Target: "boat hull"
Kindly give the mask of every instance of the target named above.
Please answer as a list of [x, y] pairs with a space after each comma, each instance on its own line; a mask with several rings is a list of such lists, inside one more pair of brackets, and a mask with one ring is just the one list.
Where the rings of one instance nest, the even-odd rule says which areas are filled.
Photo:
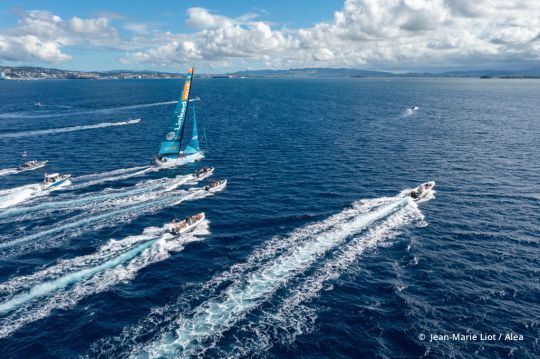
[[214, 168], [211, 168], [210, 170], [206, 172], [199, 175], [194, 174], [194, 177], [198, 179], [199, 180], [201, 180], [211, 176], [213, 174], [214, 170]]
[[222, 190], [226, 187], [227, 183], [227, 182], [226, 178], [221, 184], [215, 187], [205, 186], [205, 190], [209, 192], [217, 192]]
[[164, 155], [163, 160], [156, 159], [154, 163], [157, 166], [163, 168], [175, 167], [180, 166], [200, 160], [205, 157], [201, 151], [196, 153], [182, 156], [183, 155], [165, 156]]
[[170, 224], [167, 229], [171, 234], [178, 235], [183, 234], [192, 230], [196, 227], [200, 225], [205, 219], [205, 214], [206, 213], [202, 212], [198, 215], [201, 215], [201, 218], [193, 223], [182, 228], [178, 228], [175, 224]]
[[[418, 201], [427, 197], [428, 195], [435, 186], [435, 181], [431, 181], [423, 184], [414, 189], [411, 193], [411, 195], [414, 201]], [[414, 193], [418, 193], [416, 197], [412, 196], [413, 192]], [[419, 188], [423, 188], [422, 192]]]
[[35, 170], [41, 168], [42, 168], [49, 162], [47, 161], [43, 161], [39, 162], [35, 165], [31, 167], [24, 167], [22, 166], [17, 169], [22, 172], [23, 171], [28, 171]]
[[71, 177], [71, 175], [67, 175], [66, 177], [62, 178], [62, 179], [52, 183], [43, 183], [41, 186], [41, 190], [50, 190], [58, 188], [63, 185], [67, 184], [67, 183]]

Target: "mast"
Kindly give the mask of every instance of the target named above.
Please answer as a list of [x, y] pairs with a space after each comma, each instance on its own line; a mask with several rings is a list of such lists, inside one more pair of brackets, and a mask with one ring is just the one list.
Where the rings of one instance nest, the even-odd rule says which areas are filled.
[[173, 154], [178, 154], [180, 151], [180, 143], [182, 139], [184, 131], [186, 114], [188, 108], [191, 85], [194, 69], [192, 66], [187, 72], [182, 93], [174, 112], [171, 121], [171, 130], [166, 134], [165, 139], [161, 144], [159, 153], [162, 155]]
[[188, 71], [189, 79], [186, 76], [186, 80], [182, 96], [182, 101], [185, 101], [186, 103], [184, 116], [184, 120], [182, 124], [179, 141], [178, 141], [180, 145], [182, 140], [183, 139], [185, 126], [185, 117], [187, 116], [189, 104], [190, 92], [193, 74], [194, 74], [194, 66], [192, 66]]

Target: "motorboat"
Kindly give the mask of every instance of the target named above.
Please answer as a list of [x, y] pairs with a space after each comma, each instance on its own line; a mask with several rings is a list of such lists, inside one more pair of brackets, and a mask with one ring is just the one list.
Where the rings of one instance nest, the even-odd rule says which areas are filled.
[[178, 221], [175, 220], [167, 226], [167, 230], [172, 234], [177, 235], [185, 233], [193, 229], [204, 221], [206, 213], [202, 212], [195, 215], [187, 216], [184, 220]]
[[211, 184], [204, 187], [205, 191], [212, 192], [216, 192], [221, 190], [224, 189], [227, 183], [227, 180], [225, 179], [221, 180], [215, 180], [210, 183]]
[[38, 169], [44, 167], [48, 162], [47, 160], [43, 161], [31, 160], [26, 162], [20, 166], [18, 168], [19, 171], [28, 171]]
[[435, 181], [430, 181], [420, 185], [411, 191], [409, 195], [415, 201], [417, 201], [426, 197], [429, 193], [435, 186]]
[[198, 169], [193, 173], [193, 176], [198, 179], [203, 179], [208, 177], [212, 175], [214, 171], [214, 168], [212, 167], [203, 167]]
[[45, 177], [43, 182], [41, 185], [41, 190], [47, 190], [51, 189], [56, 188], [64, 184], [66, 184], [71, 175], [63, 175], [58, 173], [55, 173], [51, 174], [45, 174]]

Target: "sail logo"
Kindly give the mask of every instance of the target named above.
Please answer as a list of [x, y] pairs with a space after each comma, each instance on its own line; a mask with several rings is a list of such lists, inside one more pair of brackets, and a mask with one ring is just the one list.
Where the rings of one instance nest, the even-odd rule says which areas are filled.
[[182, 107], [179, 115], [178, 116], [177, 129], [180, 129], [181, 125], [182, 122], [185, 116], [186, 111], [187, 107], [187, 101], [183, 101], [182, 103]]
[[166, 138], [167, 141], [172, 141], [175, 137], [176, 136], [175, 132], [171, 131], [172, 132], [167, 133]]
[[190, 85], [191, 81], [186, 81], [184, 87], [183, 93], [182, 96], [182, 100], [185, 101], [187, 100], [189, 95]]

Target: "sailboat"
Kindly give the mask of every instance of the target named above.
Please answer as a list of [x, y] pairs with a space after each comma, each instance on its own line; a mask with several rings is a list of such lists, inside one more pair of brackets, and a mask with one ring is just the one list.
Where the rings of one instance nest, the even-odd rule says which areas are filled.
[[[194, 66], [188, 70], [182, 93], [172, 117], [171, 127], [160, 147], [159, 154], [155, 160], [155, 164], [162, 167], [172, 167], [182, 165], [202, 159], [204, 156], [200, 149], [196, 122], [195, 103], [196, 99], [189, 99], [194, 70]], [[183, 150], [181, 149], [185, 126], [187, 112], [190, 104], [192, 105], [193, 119], [192, 134], [189, 142]]]

